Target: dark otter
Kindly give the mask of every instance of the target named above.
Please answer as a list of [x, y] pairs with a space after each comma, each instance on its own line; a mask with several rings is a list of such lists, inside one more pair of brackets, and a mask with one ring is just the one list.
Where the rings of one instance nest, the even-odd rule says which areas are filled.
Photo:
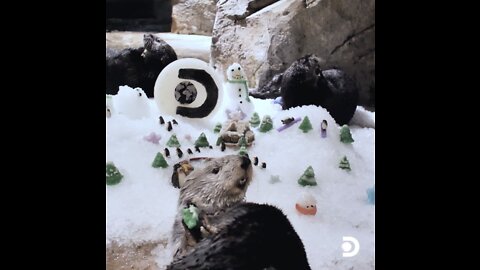
[[149, 98], [153, 97], [154, 93], [154, 86], [157, 78], [161, 71], [169, 64], [178, 58], [173, 48], [163, 40], [151, 34], [145, 34], [143, 40], [145, 46], [138, 48], [130, 48], [117, 51], [107, 48], [106, 53], [106, 94], [117, 94], [119, 86], [127, 85], [132, 88], [141, 87]]

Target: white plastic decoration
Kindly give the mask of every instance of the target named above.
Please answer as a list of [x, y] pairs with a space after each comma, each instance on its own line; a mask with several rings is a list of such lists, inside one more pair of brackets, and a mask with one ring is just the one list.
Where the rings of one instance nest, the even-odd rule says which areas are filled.
[[183, 58], [173, 62], [164, 68], [157, 78], [154, 88], [154, 98], [161, 114], [178, 115], [190, 118], [206, 118], [216, 113], [220, 106], [223, 99], [223, 93], [221, 81], [214, 69], [205, 62], [201, 60], [193, 58]]

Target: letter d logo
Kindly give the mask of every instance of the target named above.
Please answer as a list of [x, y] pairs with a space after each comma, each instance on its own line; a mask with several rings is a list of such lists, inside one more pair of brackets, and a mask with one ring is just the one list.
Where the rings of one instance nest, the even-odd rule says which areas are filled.
[[360, 247], [359, 241], [355, 238], [350, 236], [343, 236], [343, 239], [342, 248], [344, 252], [342, 254], [343, 257], [352, 257], [358, 254]]

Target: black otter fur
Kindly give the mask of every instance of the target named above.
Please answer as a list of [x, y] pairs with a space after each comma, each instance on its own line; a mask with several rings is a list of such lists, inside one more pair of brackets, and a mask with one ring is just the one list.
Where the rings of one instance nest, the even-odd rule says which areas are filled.
[[129, 48], [118, 51], [110, 49], [106, 49], [106, 94], [117, 94], [119, 86], [127, 85], [132, 88], [141, 87], [149, 98], [153, 97], [154, 93], [154, 86], [157, 78], [161, 71], [169, 64], [178, 58], [173, 48], [163, 40], [151, 34], [145, 34], [143, 40], [145, 46], [138, 48]]

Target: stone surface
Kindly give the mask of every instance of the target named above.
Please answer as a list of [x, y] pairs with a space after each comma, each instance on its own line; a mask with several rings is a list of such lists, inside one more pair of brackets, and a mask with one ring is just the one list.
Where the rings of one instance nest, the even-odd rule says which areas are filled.
[[216, 10], [216, 0], [172, 0], [172, 25], [171, 32], [181, 34], [188, 34], [211, 35], [215, 18]]
[[[176, 53], [178, 58], [196, 58], [207, 62], [208, 63], [210, 59], [211, 36], [195, 35], [186, 35], [170, 33], [153, 33], [154, 35], [159, 37], [172, 46]], [[120, 50], [126, 48], [137, 48], [143, 46], [143, 35], [147, 32], [106, 32], [106, 47], [112, 49]]]
[[129, 270], [133, 269], [150, 270], [158, 270], [160, 269], [155, 260], [155, 255], [151, 253], [156, 247], [165, 248], [167, 244], [167, 240], [161, 240], [163, 241], [149, 242], [142, 242], [123, 244], [113, 241], [107, 245], [106, 252], [106, 270]]
[[286, 70], [293, 61], [308, 54], [315, 54], [325, 61], [325, 69], [336, 67], [343, 70], [355, 80], [360, 90], [359, 104], [364, 105], [370, 105], [374, 104], [375, 79], [375, 0], [288, 0], [272, 1], [234, 0], [219, 0], [217, 4], [217, 12], [212, 37], [211, 61], [222, 71], [232, 63], [237, 62], [244, 67], [251, 88], [261, 88], [268, 83], [274, 76]]

